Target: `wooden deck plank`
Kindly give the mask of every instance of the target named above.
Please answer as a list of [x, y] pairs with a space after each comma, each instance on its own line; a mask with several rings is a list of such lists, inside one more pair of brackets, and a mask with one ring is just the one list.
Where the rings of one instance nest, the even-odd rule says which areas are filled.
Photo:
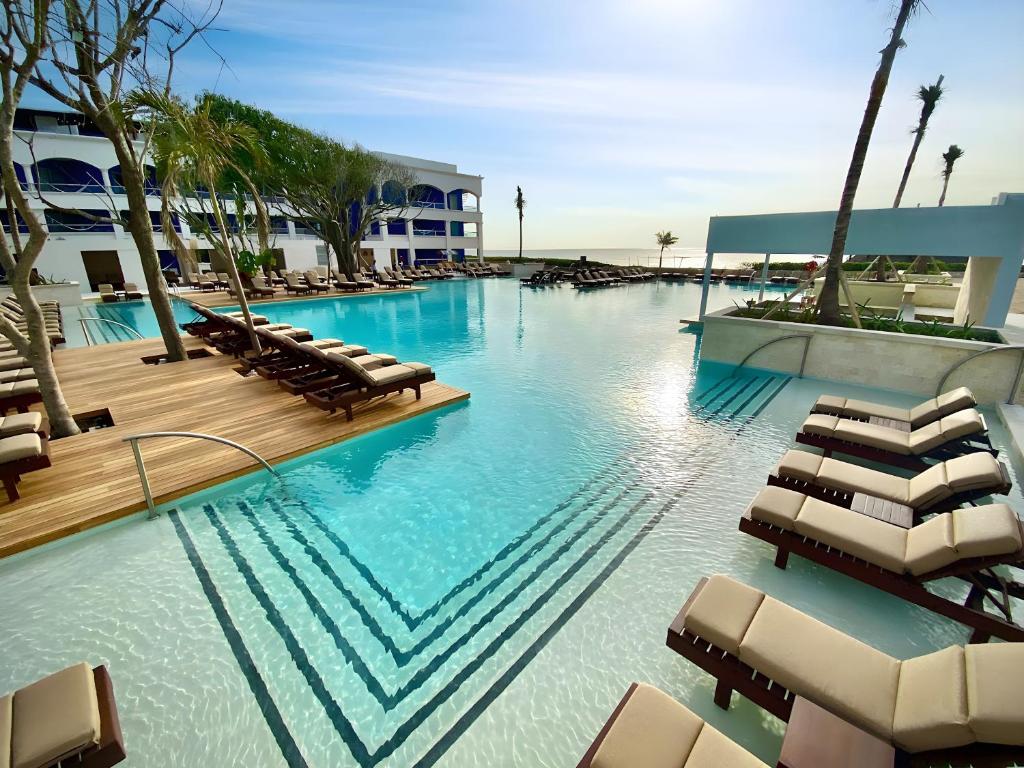
[[[411, 391], [356, 406], [354, 422], [347, 422], [343, 414], [331, 416], [258, 376], [244, 377], [235, 372], [233, 359], [219, 355], [160, 366], [144, 365], [139, 358], [162, 351], [160, 340], [148, 340], [56, 351], [54, 361], [73, 414], [108, 408], [116, 426], [51, 442], [52, 467], [25, 475], [20, 485], [21, 500], [0, 505], [0, 558], [121, 518], [146, 508], [130, 445], [121, 441], [130, 434], [155, 431], [188, 431], [212, 434], [239, 442], [274, 464], [467, 398], [468, 393], [435, 381], [424, 386], [419, 402]], [[162, 437], [141, 443], [155, 501], [159, 504], [254, 470], [253, 462], [242, 453], [208, 441]], [[203, 347], [197, 339], [186, 338], [188, 348]]]

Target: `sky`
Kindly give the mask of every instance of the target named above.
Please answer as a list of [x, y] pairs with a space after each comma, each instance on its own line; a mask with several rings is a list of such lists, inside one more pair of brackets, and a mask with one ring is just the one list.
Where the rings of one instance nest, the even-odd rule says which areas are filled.
[[[654, 247], [654, 232], [670, 228], [687, 248], [703, 246], [709, 215], [836, 209], [871, 80], [894, 17], [893, 0], [393, 0], [385, 4], [341, 0], [227, 0], [206, 45], [193, 43], [176, 66], [175, 88], [185, 94], [212, 89], [273, 111], [282, 117], [368, 148], [458, 164], [460, 171], [483, 176], [484, 248], [516, 248], [518, 235], [513, 199], [518, 184], [526, 197], [525, 248]], [[941, 153], [953, 142], [966, 149], [952, 179], [946, 205], [987, 204], [1000, 191], [1024, 191], [1024, 0], [928, 0], [905, 32], [871, 145], [856, 207], [891, 206], [920, 112], [916, 89], [944, 75], [945, 94], [929, 125], [902, 205], [935, 205], [941, 189]]]

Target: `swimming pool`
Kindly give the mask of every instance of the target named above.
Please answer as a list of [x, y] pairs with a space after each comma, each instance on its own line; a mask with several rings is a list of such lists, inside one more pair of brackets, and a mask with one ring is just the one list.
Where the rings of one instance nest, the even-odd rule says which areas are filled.
[[[521, 289], [511, 280], [435, 283], [424, 293], [260, 305], [260, 314], [433, 366], [440, 380], [472, 391], [470, 402], [437, 411], [285, 464], [282, 484], [261, 472], [177, 501], [155, 522], [131, 521], [0, 563], [0, 691], [78, 659], [110, 664], [133, 766], [193, 765], [340, 766], [573, 766], [631, 680], [659, 685], [770, 763], [778, 756], [781, 725], [742, 700], [727, 713], [713, 707], [711, 679], [664, 647], [665, 630], [698, 578], [717, 571], [732, 574], [899, 657], [965, 640], [965, 629], [797, 558], [784, 573], [772, 567], [772, 551], [735, 530], [739, 515], [790, 441], [810, 404], [822, 389], [902, 403], [914, 398], [754, 371], [735, 378], [725, 366], [696, 365], [699, 337], [678, 331], [678, 320], [696, 312], [698, 285], [631, 285], [586, 293], [569, 288]], [[716, 286], [711, 301], [720, 307], [750, 294], [742, 289]]]

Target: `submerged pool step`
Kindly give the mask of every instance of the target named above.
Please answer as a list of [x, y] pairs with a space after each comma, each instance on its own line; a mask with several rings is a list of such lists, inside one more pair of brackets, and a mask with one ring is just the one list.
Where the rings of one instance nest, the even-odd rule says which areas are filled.
[[[522, 652], [525, 645], [593, 579], [649, 519], [654, 495], [636, 482], [615, 477], [592, 485], [551, 510], [450, 593], [448, 601], [409, 631], [403, 619], [392, 616], [385, 629], [384, 615], [393, 608], [368, 576], [340, 554], [323, 529], [309, 523], [288, 525], [275, 510], [244, 509], [230, 502], [182, 512], [181, 519], [232, 615], [240, 616], [239, 633], [287, 720], [301, 721], [311, 707], [323, 710], [322, 729], [335, 730], [360, 765], [371, 765], [393, 753], [449, 699], [471, 695]], [[310, 689], [300, 697], [288, 694], [298, 674]], [[347, 710], [354, 704], [360, 715], [356, 727]], [[282, 656], [290, 660], [289, 669], [281, 670]], [[318, 765], [325, 757], [308, 755]], [[366, 707], [379, 714], [366, 718]]]
[[693, 415], [706, 420], [733, 420], [739, 418], [755, 418], [779, 393], [793, 377], [782, 375], [754, 375], [750, 376], [734, 376], [723, 379], [694, 398]]

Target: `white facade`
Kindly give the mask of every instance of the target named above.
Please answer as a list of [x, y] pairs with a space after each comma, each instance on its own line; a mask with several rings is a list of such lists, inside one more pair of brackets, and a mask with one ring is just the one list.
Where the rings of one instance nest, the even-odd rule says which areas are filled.
[[[361, 243], [364, 260], [371, 254], [377, 267], [390, 266], [395, 262], [436, 261], [451, 254], [470, 259], [483, 258], [482, 215], [479, 202], [482, 192], [482, 176], [460, 173], [456, 165], [381, 153], [383, 157], [412, 168], [419, 184], [430, 188], [431, 200], [422, 207], [409, 207], [398, 222], [382, 223]], [[93, 211], [128, 210], [127, 198], [118, 184], [118, 163], [111, 144], [102, 136], [80, 134], [78, 126], [61, 124], [67, 122], [52, 113], [33, 113], [35, 130], [18, 130], [14, 150], [19, 175], [35, 209], [45, 211], [40, 195], [56, 206]], [[63, 222], [51, 211], [43, 217], [51, 234], [36, 265], [43, 277], [80, 282], [84, 290], [97, 283], [97, 271], [86, 264], [110, 264], [113, 251], [125, 281], [145, 285], [138, 252], [130, 235], [116, 224], [92, 226]], [[302, 270], [326, 263], [326, 249], [317, 236], [282, 218], [274, 220], [273, 247], [283, 252], [285, 268]], [[180, 269], [165, 238], [158, 231], [154, 237], [165, 268]], [[181, 221], [183, 239], [202, 254], [209, 244], [189, 231], [187, 224]], [[157, 225], [160, 199], [155, 189], [149, 197], [149, 209]]]

